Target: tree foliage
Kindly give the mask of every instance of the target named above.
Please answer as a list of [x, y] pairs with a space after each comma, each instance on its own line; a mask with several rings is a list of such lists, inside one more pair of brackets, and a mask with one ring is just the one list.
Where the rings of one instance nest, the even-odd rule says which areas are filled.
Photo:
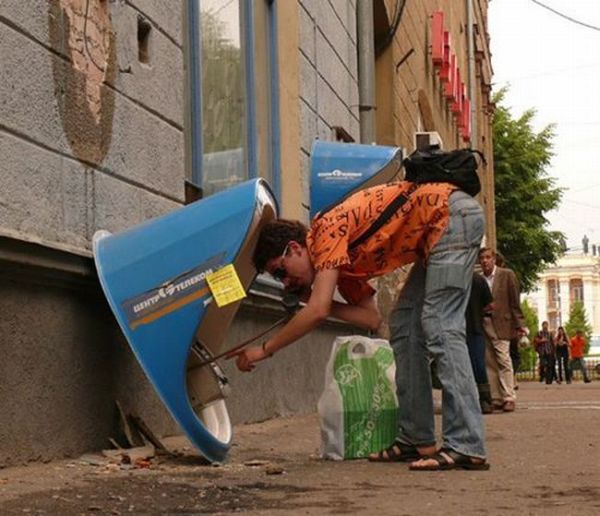
[[496, 109], [493, 122], [493, 145], [494, 153], [497, 247], [518, 277], [523, 291], [529, 291], [534, 285], [540, 272], [550, 263], [554, 263], [564, 249], [564, 235], [556, 231], [549, 231], [545, 214], [558, 206], [563, 192], [555, 186], [555, 179], [547, 175], [546, 170], [551, 161], [554, 132], [554, 125], [549, 125], [537, 134], [531, 126], [535, 111], [531, 109], [522, 114], [520, 118], [515, 119], [504, 104], [506, 87], [494, 94]]
[[581, 330], [586, 340], [586, 343], [584, 351], [586, 354], [589, 350], [590, 344], [590, 339], [592, 335], [592, 327], [589, 323], [584, 305], [581, 301], [575, 301], [570, 305], [569, 320], [565, 325], [565, 329], [569, 337], [573, 337], [576, 333], [577, 330]]
[[527, 300], [523, 300], [521, 303], [521, 307], [527, 328], [528, 328], [530, 337], [533, 338], [534, 335], [536, 335], [539, 329], [539, 320], [536, 312], [529, 304]]

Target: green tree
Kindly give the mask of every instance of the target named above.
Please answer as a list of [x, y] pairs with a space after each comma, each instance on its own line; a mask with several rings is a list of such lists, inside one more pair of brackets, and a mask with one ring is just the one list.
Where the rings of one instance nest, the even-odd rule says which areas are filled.
[[[538, 333], [539, 323], [537, 313], [531, 308], [525, 299], [521, 304], [521, 308], [526, 322], [526, 326], [529, 330], [529, 336], [530, 342], [533, 342], [533, 337]], [[521, 370], [529, 371], [534, 369], [536, 363], [537, 355], [534, 347], [531, 345], [523, 349], [519, 349], [521, 362], [520, 367]]]
[[493, 99], [497, 106], [493, 121], [493, 148], [494, 156], [497, 247], [518, 277], [523, 291], [531, 290], [540, 272], [549, 264], [555, 262], [564, 249], [564, 234], [548, 230], [546, 213], [558, 207], [563, 191], [555, 186], [555, 179], [547, 175], [546, 170], [553, 156], [552, 149], [554, 135], [554, 125], [549, 125], [537, 134], [532, 127], [535, 109], [528, 110], [517, 119], [513, 118], [509, 109], [504, 103], [507, 89], [503, 88], [495, 94]]
[[575, 301], [570, 305], [569, 320], [565, 325], [565, 329], [569, 337], [573, 337], [577, 330], [581, 330], [586, 340], [585, 353], [588, 353], [590, 345], [590, 340], [592, 333], [592, 328], [587, 318], [587, 314], [584, 306], [581, 301]]

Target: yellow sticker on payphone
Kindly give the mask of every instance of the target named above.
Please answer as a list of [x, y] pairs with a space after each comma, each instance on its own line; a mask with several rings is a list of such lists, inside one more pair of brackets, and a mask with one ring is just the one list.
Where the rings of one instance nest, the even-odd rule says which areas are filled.
[[214, 272], [206, 276], [206, 280], [216, 302], [218, 307], [223, 307], [247, 296], [233, 265], [229, 264]]

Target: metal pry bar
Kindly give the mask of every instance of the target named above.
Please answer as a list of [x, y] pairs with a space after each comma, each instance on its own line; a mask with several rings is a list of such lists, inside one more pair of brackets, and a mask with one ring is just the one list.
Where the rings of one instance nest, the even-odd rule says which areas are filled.
[[[281, 301], [287, 313], [286, 315], [258, 334], [246, 340], [232, 348], [216, 356], [212, 356], [207, 347], [198, 342], [195, 343], [192, 348], [196, 351], [196, 353], [204, 358], [204, 361], [199, 364], [196, 364], [195, 367], [202, 367], [206, 365], [212, 364], [216, 361], [232, 353], [241, 349], [264, 336], [277, 327], [289, 321], [299, 307], [299, 298], [293, 294], [285, 294]], [[201, 346], [201, 350], [196, 348]]]

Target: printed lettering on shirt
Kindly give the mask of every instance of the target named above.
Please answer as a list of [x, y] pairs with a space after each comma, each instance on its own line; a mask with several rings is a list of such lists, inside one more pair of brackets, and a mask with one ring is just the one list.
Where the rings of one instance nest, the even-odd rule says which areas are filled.
[[[448, 197], [456, 188], [448, 184], [424, 184], [410, 190], [412, 184], [397, 182], [366, 189], [352, 196], [315, 220], [307, 238], [307, 244], [315, 269], [336, 268], [340, 270], [340, 281], [350, 277], [365, 280], [383, 274], [412, 261], [418, 256], [426, 257], [445, 229], [448, 217]], [[359, 246], [350, 250], [349, 245], [372, 225], [391, 202], [401, 194], [409, 190], [409, 198], [375, 233]], [[363, 283], [350, 282], [344, 286], [348, 298], [357, 299], [372, 290], [356, 286]]]

